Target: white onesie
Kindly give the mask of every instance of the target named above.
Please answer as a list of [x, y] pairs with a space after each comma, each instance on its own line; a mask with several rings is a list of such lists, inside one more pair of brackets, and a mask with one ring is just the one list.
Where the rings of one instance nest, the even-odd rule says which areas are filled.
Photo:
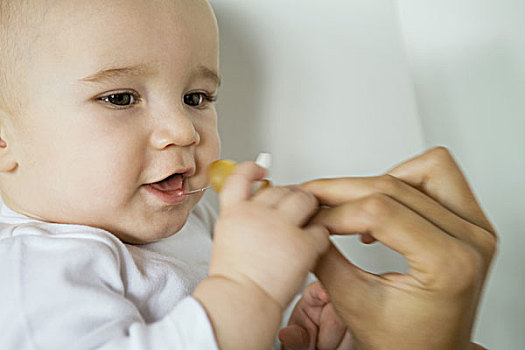
[[218, 349], [212, 327], [203, 308], [190, 295], [197, 284], [206, 277], [212, 242], [211, 237], [215, 215], [209, 206], [199, 202], [180, 232], [159, 242], [138, 246], [124, 244], [107, 231], [86, 226], [48, 223], [32, 219], [12, 211], [0, 199], [0, 349], [149, 349]]

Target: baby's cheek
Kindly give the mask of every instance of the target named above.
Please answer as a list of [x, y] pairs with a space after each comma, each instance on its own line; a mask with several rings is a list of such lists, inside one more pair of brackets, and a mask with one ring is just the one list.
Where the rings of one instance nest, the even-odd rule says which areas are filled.
[[220, 155], [220, 140], [216, 134], [211, 137], [205, 140], [201, 140], [201, 144], [198, 145], [195, 154], [196, 160], [197, 170], [199, 174], [205, 174], [207, 170], [211, 163], [219, 159]]

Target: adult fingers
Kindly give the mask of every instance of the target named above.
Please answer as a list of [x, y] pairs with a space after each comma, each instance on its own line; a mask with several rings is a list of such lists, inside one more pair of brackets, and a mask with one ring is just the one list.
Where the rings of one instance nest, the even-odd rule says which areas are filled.
[[262, 180], [266, 175], [266, 170], [253, 162], [243, 162], [237, 166], [226, 180], [220, 195], [220, 203], [222, 207], [226, 207], [237, 202], [249, 199], [252, 196], [251, 189], [252, 184], [256, 181]]
[[[304, 184], [304, 188], [311, 191], [323, 204], [336, 205], [352, 200], [363, 198], [378, 193], [385, 194], [414, 211], [447, 233], [472, 245], [486, 253], [493, 251], [493, 237], [488, 231], [462, 218], [437, 201], [416, 188], [389, 174], [381, 176], [364, 178], [327, 179], [314, 181]], [[370, 236], [363, 235], [363, 242], [368, 243], [373, 242]]]
[[[393, 168], [388, 174], [396, 177], [431, 197], [459, 216], [489, 231], [494, 232], [493, 227], [483, 213], [475, 197], [459, 167], [448, 150], [443, 147], [436, 147]], [[350, 178], [339, 178], [337, 179], [322, 179], [310, 181], [301, 185], [301, 187], [313, 193], [321, 203], [331, 206], [366, 195], [368, 186], [356, 186], [349, 182], [367, 181], [365, 177], [354, 180]], [[393, 181], [383, 181], [387, 187], [391, 185]], [[377, 189], [381, 190], [384, 188], [380, 182]], [[382, 180], [381, 176], [370, 179], [377, 179]]]
[[434, 198], [459, 216], [481, 227], [490, 232], [495, 233], [494, 229], [480, 207], [468, 183], [458, 165], [446, 147], [437, 147], [428, 151], [393, 168], [389, 173], [415, 187]]
[[369, 233], [388, 247], [404, 255], [408, 263], [413, 267], [423, 268], [428, 264], [433, 264], [431, 256], [447, 256], [447, 251], [456, 240], [446, 234], [440, 229], [416, 213], [385, 194], [375, 194], [353, 201], [348, 202], [333, 208], [322, 208], [310, 223], [324, 225], [330, 232], [338, 234], [356, 234]]
[[[410, 266], [409, 275], [402, 278], [405, 284], [410, 284], [424, 288], [436, 290], [460, 291], [470, 286], [472, 281], [476, 279], [482, 269], [488, 266], [488, 260], [475, 248], [452, 237], [416, 213], [386, 195], [375, 194], [366, 198], [349, 202], [334, 208], [321, 209], [311, 222], [324, 225], [332, 232], [343, 234], [370, 233], [385, 245], [403, 255]], [[380, 278], [376, 282], [386, 283], [395, 279], [399, 281], [398, 275], [385, 274], [373, 278]], [[324, 286], [330, 291], [330, 287], [323, 279], [319, 277]]]
[[372, 274], [361, 269], [350, 262], [340, 253], [333, 243], [330, 243], [328, 250], [319, 260], [313, 272], [321, 282], [328, 292], [330, 296], [330, 300], [334, 304], [335, 308], [344, 314], [355, 316], [351, 319], [360, 319], [360, 310], [363, 310], [363, 301], [370, 299], [370, 292], [372, 284], [368, 282], [375, 277]]

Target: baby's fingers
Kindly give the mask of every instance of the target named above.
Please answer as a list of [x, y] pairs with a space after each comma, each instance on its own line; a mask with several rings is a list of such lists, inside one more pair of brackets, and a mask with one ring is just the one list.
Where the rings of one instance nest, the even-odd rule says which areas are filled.
[[319, 207], [317, 200], [311, 193], [304, 191], [295, 186], [272, 186], [258, 192], [252, 197], [252, 201], [264, 204], [266, 206], [277, 209], [280, 216], [293, 224], [301, 227], [310, 219], [312, 215], [316, 213]]
[[319, 208], [317, 199], [310, 193], [302, 190], [297, 187], [286, 187], [290, 192], [277, 204], [277, 209], [287, 217], [294, 225], [302, 226], [308, 222], [312, 215], [316, 213]]
[[[327, 293], [323, 287], [320, 282], [316, 281], [307, 286], [305, 290], [301, 299], [301, 306], [304, 306], [304, 308], [320, 307], [324, 307], [329, 301], [329, 297]], [[319, 322], [316, 318], [314, 321]]]
[[262, 180], [266, 174], [266, 170], [253, 162], [245, 162], [238, 165], [226, 180], [220, 195], [220, 201], [223, 208], [238, 202], [249, 199], [251, 195], [252, 184], [257, 181]]
[[341, 347], [342, 344], [347, 332], [347, 327], [337, 314], [331, 303], [323, 309], [321, 316], [318, 338], [317, 341], [317, 348], [322, 349], [350, 349], [348, 345]]
[[310, 335], [306, 329], [298, 325], [291, 325], [282, 329], [279, 333], [279, 340], [282, 344], [284, 350], [310, 350]]

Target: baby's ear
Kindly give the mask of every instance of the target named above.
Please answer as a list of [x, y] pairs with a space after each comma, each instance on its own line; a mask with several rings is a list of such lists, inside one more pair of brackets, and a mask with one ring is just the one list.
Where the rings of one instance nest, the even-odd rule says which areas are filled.
[[7, 134], [7, 128], [5, 127], [6, 119], [10, 117], [6, 112], [0, 109], [0, 172], [8, 172], [12, 171], [16, 168], [18, 164], [16, 160], [12, 151], [12, 145]]

